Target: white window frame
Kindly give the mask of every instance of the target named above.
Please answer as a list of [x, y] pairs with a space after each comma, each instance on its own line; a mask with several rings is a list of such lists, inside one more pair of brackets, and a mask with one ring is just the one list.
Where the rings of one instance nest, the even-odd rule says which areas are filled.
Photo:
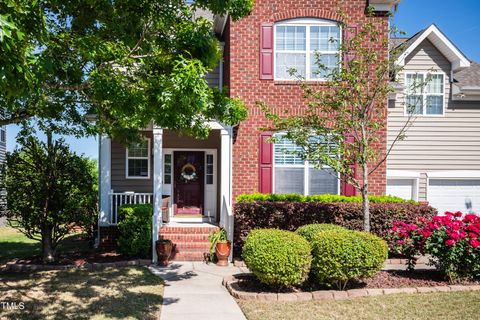
[[[430, 72], [426, 71], [424, 72], [405, 72], [404, 77], [404, 82], [405, 86], [404, 93], [404, 116], [425, 117], [445, 117], [445, 106], [446, 84], [446, 76], [445, 72]], [[424, 82], [428, 76], [437, 75], [441, 75], [443, 78], [443, 82], [442, 105], [442, 114], [426, 114], [427, 106], [426, 102], [427, 100], [427, 96], [431, 95], [434, 96], [440, 94], [429, 94], [426, 92], [427, 84], [423, 85], [422, 93], [417, 94], [422, 96], [423, 101], [422, 108], [423, 114], [410, 114], [407, 109], [407, 99], [409, 88], [407, 88], [407, 75], [423, 75]]]
[[[277, 62], [276, 56], [277, 52], [276, 45], [276, 32], [278, 26], [293, 26], [306, 27], [306, 44], [305, 51], [285, 50], [280, 51], [283, 53], [306, 53], [306, 62], [305, 79], [309, 81], [324, 82], [328, 80], [325, 78], [311, 78], [311, 63], [310, 36], [310, 27], [315, 26], [323, 27], [324, 26], [329, 27], [334, 26], [339, 28], [339, 40], [338, 45], [341, 46], [343, 33], [342, 28], [337, 22], [328, 20], [312, 18], [299, 18], [279, 22], [274, 24], [273, 39], [273, 62], [274, 80], [281, 81], [295, 81], [295, 79], [289, 78], [281, 78], [277, 77]], [[324, 51], [316, 50], [320, 55], [325, 54], [335, 54], [339, 56], [340, 50], [334, 51]]]
[[[283, 168], [303, 168], [304, 178], [304, 191], [303, 195], [305, 196], [309, 195], [310, 189], [310, 180], [309, 182], [310, 174], [310, 169], [315, 169], [315, 167], [310, 164], [308, 160], [304, 160], [303, 164], [276, 164], [275, 159], [275, 143], [273, 144], [272, 167], [272, 193], [276, 193], [275, 187], [276, 177], [276, 167]], [[337, 173], [337, 195], [340, 195], [341, 187], [340, 175], [341, 174]], [[280, 132], [273, 135], [274, 137], [284, 135]], [[326, 169], [332, 169], [328, 166], [324, 166], [321, 170]]]
[[[149, 138], [144, 138], [147, 142], [147, 146], [148, 156], [146, 157], [129, 157], [128, 148], [127, 146], [126, 150], [126, 154], [125, 152], [126, 157], [125, 168], [125, 175], [126, 179], [139, 179], [146, 180], [150, 179], [151, 173], [150, 174], [151, 168], [151, 139]], [[148, 175], [146, 176], [130, 176], [129, 173], [129, 161], [127, 161], [131, 159], [133, 160], [138, 159], [143, 160], [147, 159], [148, 163]]]

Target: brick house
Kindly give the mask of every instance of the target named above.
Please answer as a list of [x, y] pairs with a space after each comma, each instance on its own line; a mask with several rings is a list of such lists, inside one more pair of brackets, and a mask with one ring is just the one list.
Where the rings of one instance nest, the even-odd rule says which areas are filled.
[[[260, 130], [268, 124], [256, 102], [261, 100], [276, 112], [282, 112], [287, 107], [301, 113], [304, 107], [301, 88], [286, 71], [293, 67], [315, 85], [322, 86], [322, 76], [314, 72], [313, 53], [318, 50], [325, 59], [324, 64], [334, 67], [337, 61], [338, 48], [328, 40], [332, 38], [340, 40], [371, 18], [386, 39], [388, 35], [388, 18], [386, 14], [399, 0], [256, 0], [252, 13], [236, 23], [226, 17], [213, 17], [208, 12], [198, 13], [213, 19], [214, 29], [224, 48], [224, 60], [208, 77], [210, 86], [229, 86], [231, 97], [238, 97], [248, 106], [248, 118], [236, 126], [230, 127], [217, 122], [210, 123], [211, 132], [207, 140], [197, 140], [153, 125], [141, 130], [145, 137], [144, 143], [125, 147], [107, 137], [100, 138], [100, 245], [111, 245], [116, 232], [117, 208], [124, 203], [154, 203], [153, 240], [163, 237], [174, 239], [177, 245], [176, 260], [201, 260], [208, 246], [207, 234], [218, 226], [224, 227], [231, 238], [233, 227], [232, 206], [236, 196], [245, 192], [317, 194], [327, 193], [352, 195], [354, 191], [329, 174], [311, 167], [303, 161], [281, 151], [296, 146], [284, 139], [280, 146], [266, 142], [271, 133]], [[384, 194], [386, 186], [386, 168], [384, 164], [371, 179], [371, 191], [376, 194]], [[346, 26], [343, 31], [338, 23], [342, 18], [336, 13], [340, 10], [346, 14], [348, 21], [342, 21]], [[377, 14], [373, 17], [367, 17], [365, 9], [372, 4]], [[386, 133], [378, 146], [379, 150], [386, 150]], [[385, 56], [389, 52], [378, 52]], [[385, 122], [387, 101], [385, 107]]]

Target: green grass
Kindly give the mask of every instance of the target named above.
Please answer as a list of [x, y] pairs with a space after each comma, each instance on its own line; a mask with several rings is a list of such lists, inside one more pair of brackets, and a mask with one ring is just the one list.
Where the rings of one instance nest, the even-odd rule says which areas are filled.
[[[19, 259], [32, 257], [32, 256], [41, 254], [41, 247], [40, 242], [30, 239], [16, 229], [8, 227], [0, 227], [0, 265], [12, 260], [13, 259]], [[86, 241], [77, 241], [82, 234], [74, 234], [69, 236], [58, 246], [57, 253], [72, 252], [82, 252], [89, 251], [88, 244]]]
[[24, 310], [14, 310], [0, 309], [0, 319], [125, 319], [158, 319], [163, 293], [163, 281], [144, 267], [132, 267], [128, 268], [108, 268], [101, 270], [90, 271], [81, 269], [64, 271], [47, 271], [24, 274], [0, 274], [0, 301], [23, 303]]
[[282, 303], [278, 302], [273, 303], [245, 301], [237, 301], [248, 320], [299, 319], [305, 320], [318, 319], [383, 319], [440, 319], [457, 320], [479, 319], [480, 301], [480, 292], [432, 293], [431, 294], [395, 295], [361, 298], [339, 301], [331, 301], [325, 302], [319, 301], [297, 302]]

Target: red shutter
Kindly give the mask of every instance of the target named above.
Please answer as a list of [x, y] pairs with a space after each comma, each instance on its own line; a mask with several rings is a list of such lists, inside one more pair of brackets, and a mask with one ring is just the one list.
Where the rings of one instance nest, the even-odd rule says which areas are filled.
[[[358, 25], [356, 24], [351, 24], [347, 26], [346, 25], [344, 32], [344, 42], [352, 40], [357, 34], [358, 32]], [[344, 56], [345, 62], [349, 62], [354, 59], [355, 55], [355, 51], [351, 48], [348, 53], [347, 52]]]
[[267, 140], [272, 137], [272, 132], [261, 132], [259, 139], [259, 193], [272, 193], [272, 182], [273, 160], [273, 144]]
[[[354, 196], [356, 195], [356, 191], [355, 187], [350, 184], [343, 182], [342, 185], [342, 194], [346, 196]], [[352, 135], [348, 135], [345, 137], [345, 141], [348, 143], [353, 143], [354, 141], [354, 136]], [[355, 177], [356, 175], [356, 171], [357, 167], [356, 164], [351, 164], [350, 167], [352, 170]]]
[[260, 32], [260, 67], [259, 65], [260, 73], [260, 79], [267, 80], [273, 80], [273, 24], [267, 24], [265, 23], [261, 25]]

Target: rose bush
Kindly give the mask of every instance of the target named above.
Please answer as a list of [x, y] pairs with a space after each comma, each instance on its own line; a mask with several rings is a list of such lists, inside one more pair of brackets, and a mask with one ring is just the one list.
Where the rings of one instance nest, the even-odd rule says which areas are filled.
[[415, 263], [415, 256], [422, 254], [428, 254], [431, 256], [430, 263], [445, 274], [451, 282], [460, 279], [480, 279], [480, 217], [473, 214], [464, 214], [460, 212], [446, 212], [444, 216], [437, 216], [430, 218], [418, 218], [416, 223], [407, 223], [399, 221], [394, 222], [392, 229], [392, 236], [396, 251], [407, 256], [408, 260], [408, 269], [413, 270]]

